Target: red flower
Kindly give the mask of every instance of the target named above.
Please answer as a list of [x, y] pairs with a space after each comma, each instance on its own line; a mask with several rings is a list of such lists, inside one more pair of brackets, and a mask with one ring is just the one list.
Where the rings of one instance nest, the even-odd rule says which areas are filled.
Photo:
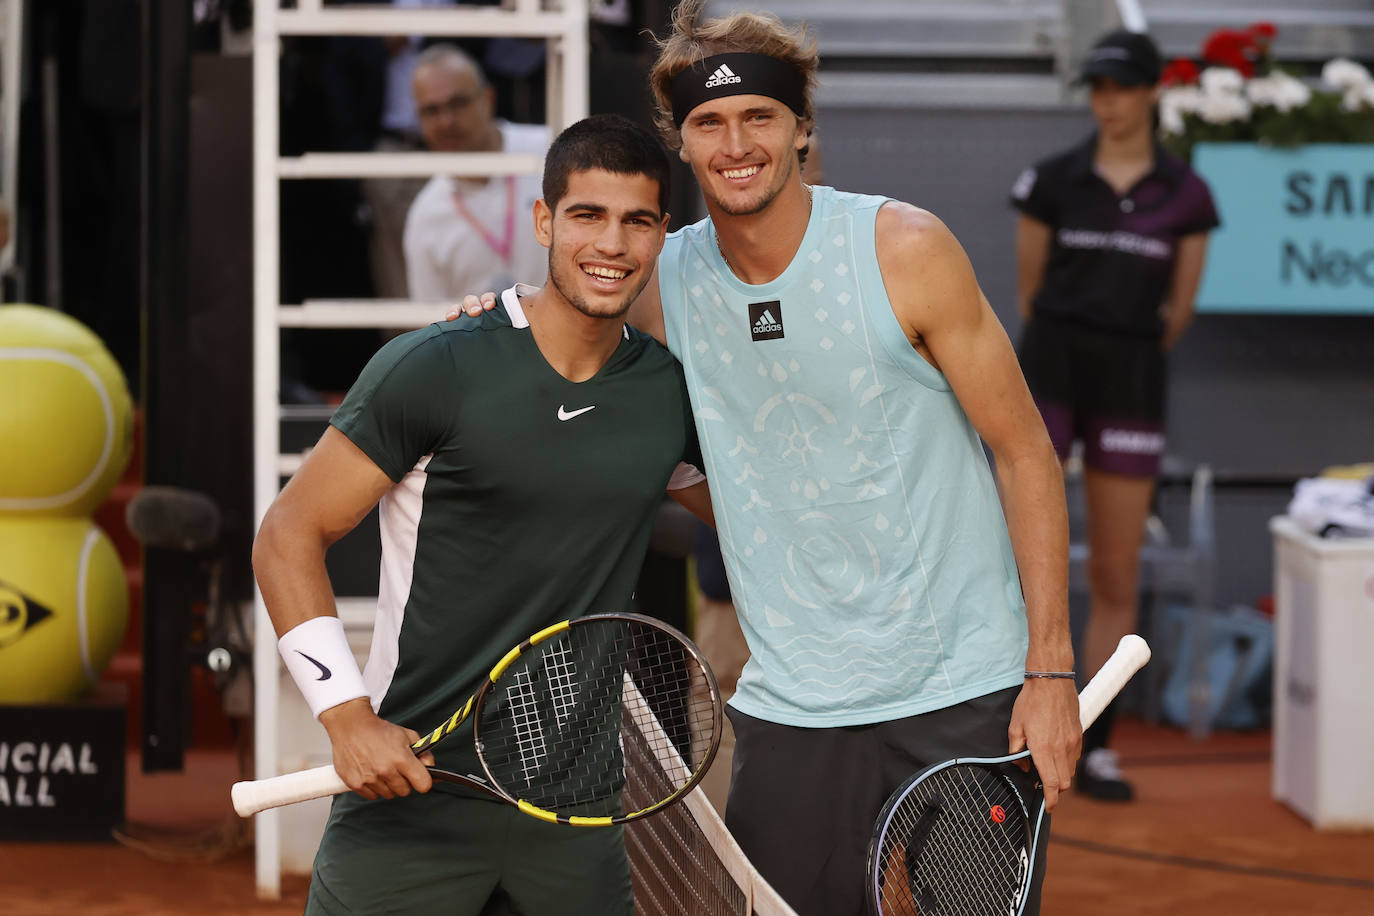
[[1267, 45], [1273, 41], [1277, 34], [1277, 28], [1272, 22], [1264, 21], [1260, 21], [1254, 23], [1247, 28], [1246, 32], [1258, 43]]
[[1246, 32], [1222, 29], [1215, 32], [1206, 40], [1202, 48], [1202, 58], [1207, 63], [1236, 69], [1246, 78], [1252, 76], [1254, 71], [1254, 61], [1258, 57], [1260, 49], [1254, 38]]
[[1178, 58], [1169, 63], [1162, 73], [1160, 79], [1160, 86], [1169, 86], [1197, 83], [1200, 73], [1199, 68], [1193, 60], [1185, 58]]

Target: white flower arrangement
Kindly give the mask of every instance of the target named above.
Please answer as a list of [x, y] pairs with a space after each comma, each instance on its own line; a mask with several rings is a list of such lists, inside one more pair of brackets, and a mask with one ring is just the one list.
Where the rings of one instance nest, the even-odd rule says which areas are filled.
[[1255, 106], [1269, 106], [1281, 113], [1286, 113], [1308, 104], [1312, 97], [1312, 90], [1306, 83], [1280, 70], [1273, 70], [1266, 76], [1253, 78], [1245, 83], [1244, 88], [1250, 103]]
[[1319, 79], [1301, 78], [1269, 64], [1268, 51], [1276, 30], [1268, 23], [1258, 23], [1243, 32], [1219, 31], [1210, 36], [1202, 47], [1202, 66], [1188, 59], [1175, 60], [1163, 71], [1159, 104], [1159, 128], [1165, 143], [1186, 156], [1195, 142], [1249, 141], [1278, 146], [1293, 146], [1308, 142], [1374, 142], [1374, 76], [1360, 63], [1342, 58], [1326, 62]]
[[1321, 75], [1322, 82], [1342, 92], [1341, 107], [1347, 111], [1356, 112], [1364, 108], [1374, 108], [1374, 78], [1363, 65], [1347, 59], [1334, 59], [1324, 66]]
[[1242, 93], [1246, 78], [1237, 70], [1229, 67], [1215, 66], [1202, 71], [1199, 81], [1204, 94], [1211, 96]]
[[1245, 81], [1239, 72], [1228, 68], [1210, 68], [1203, 72], [1201, 82], [1201, 99], [1197, 114], [1207, 123], [1220, 125], [1249, 119], [1253, 108], [1247, 97]]

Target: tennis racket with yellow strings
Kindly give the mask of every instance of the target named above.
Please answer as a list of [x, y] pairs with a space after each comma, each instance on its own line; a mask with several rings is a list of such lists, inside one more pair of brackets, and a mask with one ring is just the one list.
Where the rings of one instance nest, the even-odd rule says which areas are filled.
[[[608, 826], [650, 816], [686, 796], [704, 776], [718, 748], [723, 728], [723, 708], [716, 680], [698, 647], [673, 627], [647, 616], [608, 612], [565, 621], [534, 634], [501, 658], [474, 695], [445, 721], [412, 745], [417, 755], [435, 746], [470, 718], [482, 777], [428, 767], [434, 779], [461, 784], [508, 803], [541, 820], [583, 826]], [[232, 798], [236, 812], [245, 817], [269, 808], [349, 791], [332, 765], [233, 785]], [[646, 789], [632, 811], [621, 799], [627, 777]], [[627, 734], [655, 749], [653, 754], [626, 757], [623, 750]]]

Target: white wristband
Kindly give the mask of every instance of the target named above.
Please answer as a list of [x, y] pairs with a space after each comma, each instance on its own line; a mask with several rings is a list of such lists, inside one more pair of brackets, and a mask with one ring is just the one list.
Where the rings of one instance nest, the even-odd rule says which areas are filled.
[[338, 617], [326, 615], [309, 619], [290, 630], [278, 640], [278, 650], [288, 670], [317, 719], [323, 711], [348, 700], [368, 696], [361, 674]]

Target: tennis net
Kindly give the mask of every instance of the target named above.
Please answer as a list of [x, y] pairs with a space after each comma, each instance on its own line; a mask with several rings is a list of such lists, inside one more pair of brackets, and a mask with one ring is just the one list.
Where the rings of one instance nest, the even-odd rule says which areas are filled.
[[[681, 802], [649, 817], [627, 823], [625, 833], [634, 885], [637, 916], [797, 916], [748, 861], [700, 787], [696, 788]], [[630, 776], [622, 797], [629, 811], [649, 804], [654, 797], [637, 774], [650, 773], [655, 765], [669, 772], [684, 765], [669, 743], [653, 741], [641, 731], [630, 729], [624, 733], [626, 758], [639, 758], [625, 768]]]

